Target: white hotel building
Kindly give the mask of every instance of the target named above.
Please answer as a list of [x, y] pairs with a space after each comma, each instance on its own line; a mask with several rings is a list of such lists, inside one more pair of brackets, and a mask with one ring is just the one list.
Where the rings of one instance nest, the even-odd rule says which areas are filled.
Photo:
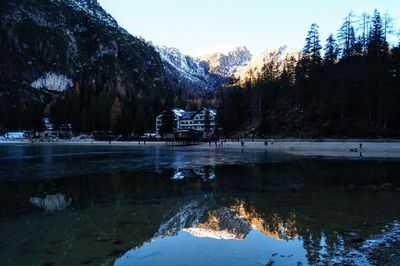
[[[173, 111], [175, 115], [176, 131], [195, 130], [195, 131], [204, 132], [205, 130], [205, 116], [207, 111], [209, 111], [209, 119], [210, 133], [213, 133], [215, 131], [216, 111], [212, 109], [201, 108], [200, 110], [196, 111], [190, 111], [188, 112], [182, 109], [174, 108]], [[161, 125], [162, 121], [162, 113], [156, 117], [156, 132], [158, 136]]]

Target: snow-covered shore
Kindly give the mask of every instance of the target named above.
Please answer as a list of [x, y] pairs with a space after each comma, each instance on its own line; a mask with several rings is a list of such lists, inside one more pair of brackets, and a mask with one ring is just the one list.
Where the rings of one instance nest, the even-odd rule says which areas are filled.
[[[350, 140], [326, 139], [317, 141], [311, 140], [289, 140], [282, 139], [278, 140], [265, 140], [245, 141], [243, 147], [241, 142], [222, 141], [215, 143], [205, 143], [193, 146], [189, 148], [214, 149], [234, 149], [257, 150], [264, 150], [276, 152], [283, 152], [295, 155], [308, 156], [341, 157], [346, 157], [357, 158], [361, 157], [372, 158], [400, 158], [400, 140]], [[164, 141], [135, 141], [112, 141], [111, 143], [107, 141], [92, 141], [88, 140], [80, 141], [73, 141], [63, 140], [48, 142], [31, 142], [28, 140], [14, 140], [6, 141], [2, 140], [0, 144], [15, 144], [38, 145], [86, 145], [109, 146], [143, 147], [166, 146]], [[360, 150], [360, 143], [362, 146]]]
[[[223, 147], [233, 148], [254, 149], [265, 149], [269, 151], [277, 151], [284, 152], [296, 155], [309, 156], [343, 157], [355, 157], [384, 158], [400, 158], [400, 141], [388, 140], [336, 140], [327, 139], [318, 141], [308, 140], [274, 140], [258, 141], [250, 142], [252, 141], [245, 142], [243, 148], [240, 142], [224, 142]], [[362, 145], [360, 149], [360, 144]]]

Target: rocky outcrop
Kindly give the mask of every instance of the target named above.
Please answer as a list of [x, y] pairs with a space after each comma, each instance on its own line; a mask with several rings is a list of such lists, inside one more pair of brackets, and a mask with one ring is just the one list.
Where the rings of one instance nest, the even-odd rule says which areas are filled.
[[259, 75], [262, 71], [264, 66], [268, 64], [273, 64], [274, 68], [278, 70], [278, 72], [283, 70], [286, 63], [290, 61], [297, 62], [299, 59], [301, 54], [299, 50], [283, 45], [283, 46], [277, 48], [273, 48], [267, 49], [257, 56], [253, 57], [251, 61], [246, 65], [238, 68], [234, 74], [235, 77], [242, 81], [250, 77], [255, 77]]
[[234, 74], [239, 67], [246, 66], [251, 59], [252, 55], [245, 46], [239, 46], [229, 51], [213, 53], [207, 55], [199, 56], [199, 59], [208, 63], [210, 67], [210, 72], [226, 77], [228, 77]]
[[156, 46], [155, 48], [159, 53], [162, 59], [168, 82], [174, 89], [183, 91], [183, 97], [200, 96], [204, 95], [209, 92], [213, 92], [215, 90], [223, 83], [229, 80], [216, 74], [210, 72], [208, 63], [187, 55], [182, 54], [178, 49], [174, 48], [160, 47]]

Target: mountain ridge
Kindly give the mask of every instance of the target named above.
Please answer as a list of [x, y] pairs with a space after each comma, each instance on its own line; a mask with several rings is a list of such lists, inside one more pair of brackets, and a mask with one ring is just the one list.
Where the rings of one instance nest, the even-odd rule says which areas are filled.
[[154, 46], [156, 51], [160, 54], [161, 59], [163, 62], [165, 71], [170, 84], [174, 87], [184, 89], [185, 93], [185, 97], [203, 96], [208, 93], [215, 91], [219, 86], [228, 80], [216, 74], [210, 72], [208, 63], [200, 60], [199, 59], [182, 53], [176, 48], [161, 46]]
[[232, 76], [236, 71], [238, 67], [244, 66], [251, 60], [252, 56], [251, 54], [245, 46], [238, 46], [231, 50], [221, 52], [217, 52], [205, 55], [199, 56], [197, 57], [201, 60], [209, 63], [210, 71], [216, 74], [226, 77]]
[[249, 76], [253, 77], [261, 74], [262, 70], [265, 65], [270, 63], [274, 64], [277, 69], [281, 72], [283, 71], [283, 68], [286, 62], [290, 60], [298, 61], [301, 55], [301, 51], [294, 48], [291, 48], [286, 45], [281, 46], [272, 48], [268, 48], [256, 56], [255, 56], [249, 61], [247, 65], [238, 68], [234, 74], [235, 77], [241, 81], [246, 80]]

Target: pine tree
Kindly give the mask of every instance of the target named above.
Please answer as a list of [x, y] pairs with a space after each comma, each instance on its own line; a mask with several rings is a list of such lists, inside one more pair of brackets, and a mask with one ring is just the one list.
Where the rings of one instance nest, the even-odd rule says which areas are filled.
[[143, 103], [142, 102], [138, 102], [135, 112], [134, 121], [134, 128], [135, 134], [137, 134], [141, 135], [144, 133], [145, 129], [145, 108]]
[[160, 132], [163, 137], [167, 134], [169, 133], [173, 133], [176, 128], [175, 115], [175, 114], [172, 108], [168, 107], [162, 112], [161, 121]]
[[306, 44], [303, 49], [303, 57], [310, 59], [313, 63], [317, 63], [320, 62], [321, 56], [320, 51], [322, 48], [321, 44], [320, 46], [319, 34], [318, 30], [319, 26], [315, 23], [314, 22], [311, 26], [306, 38]]
[[372, 26], [369, 37], [368, 46], [368, 53], [369, 55], [374, 57], [383, 55], [387, 53], [388, 47], [388, 43], [387, 43], [384, 31], [383, 23], [380, 14], [376, 9], [374, 13], [372, 21]]
[[394, 31], [394, 20], [389, 13], [386, 12], [383, 17], [383, 28], [384, 38], [386, 42], [388, 38], [388, 35], [392, 34]]
[[361, 32], [360, 39], [359, 37], [359, 42], [361, 45], [363, 54], [367, 51], [369, 34], [370, 32], [371, 23], [370, 22], [370, 15], [364, 12], [361, 16], [359, 27], [359, 29]]
[[330, 34], [326, 41], [325, 50], [324, 48], [325, 53], [324, 55], [325, 63], [328, 64], [334, 64], [337, 60], [339, 55], [339, 51], [337, 43], [332, 34]]
[[356, 40], [355, 33], [352, 20], [353, 20], [353, 14], [350, 12], [345, 19], [345, 20], [339, 31], [338, 38], [340, 44], [340, 48], [342, 52], [342, 58], [345, 59], [350, 57], [354, 55], [355, 53], [355, 48]]
[[132, 123], [133, 119], [132, 108], [132, 102], [124, 102], [123, 105], [122, 112], [122, 116], [121, 129], [123, 133], [128, 134], [132, 133], [133, 127], [135, 126], [135, 122]]
[[119, 125], [121, 121], [122, 117], [121, 105], [120, 101], [118, 97], [115, 97], [114, 101], [110, 110], [110, 128], [113, 132], [114, 131], [118, 130]]

